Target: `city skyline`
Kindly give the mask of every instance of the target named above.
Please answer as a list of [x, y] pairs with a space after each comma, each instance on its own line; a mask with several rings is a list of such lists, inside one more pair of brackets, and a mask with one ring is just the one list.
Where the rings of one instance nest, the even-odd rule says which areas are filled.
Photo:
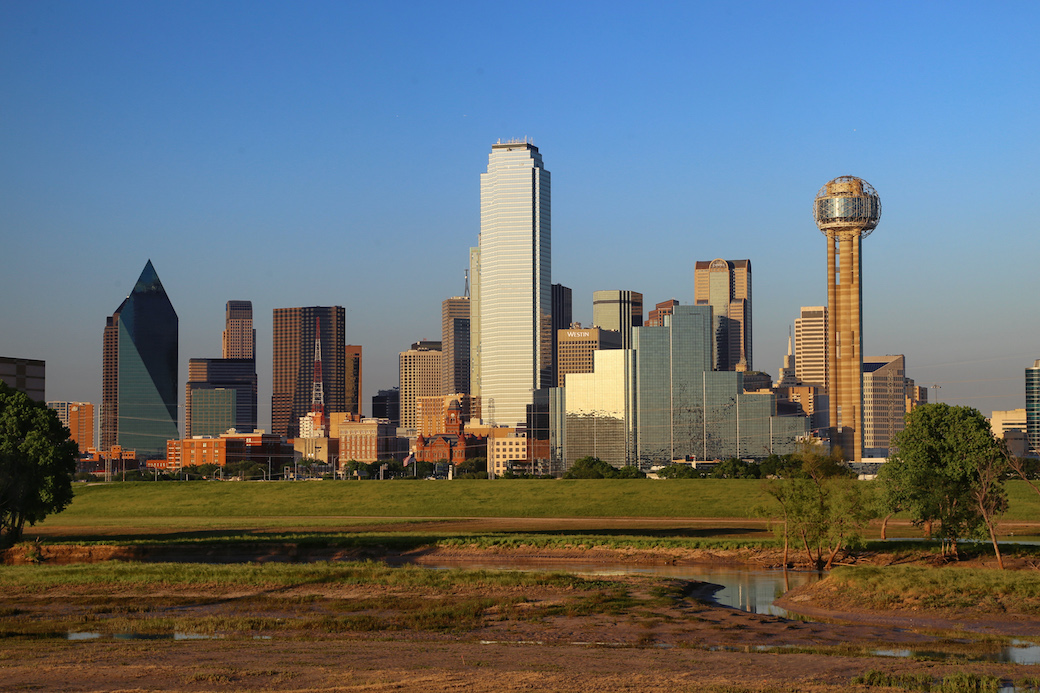
[[[985, 413], [1024, 407], [1023, 371], [1040, 355], [1040, 328], [1026, 312], [1037, 239], [1018, 201], [1034, 195], [1038, 58], [1031, 47], [1040, 9], [1022, 2], [999, 8], [881, 6], [859, 35], [841, 35], [817, 12], [755, 4], [737, 8], [653, 8], [633, 13], [608, 4], [589, 27], [586, 14], [573, 8], [532, 9], [538, 40], [558, 44], [551, 58], [540, 51], [494, 46], [487, 28], [509, 17], [499, 8], [477, 21], [469, 10], [350, 8], [321, 4], [295, 11], [273, 5], [260, 14], [233, 2], [213, 9], [66, 5], [58, 13], [31, 5], [8, 8], [0, 28], [0, 82], [8, 95], [0, 170], [0, 236], [12, 265], [0, 281], [6, 301], [0, 308], [0, 355], [47, 361], [47, 399], [101, 403], [98, 323], [150, 256], [181, 318], [180, 374], [190, 356], [218, 354], [227, 300], [253, 301], [262, 426], [270, 431], [271, 311], [285, 305], [345, 305], [347, 342], [365, 346], [364, 411], [375, 392], [396, 385], [397, 354], [418, 338], [438, 338], [441, 300], [461, 294], [468, 252], [479, 225], [477, 182], [490, 142], [531, 134], [555, 172], [553, 282], [573, 288], [575, 321], [592, 324], [592, 291], [621, 287], [642, 293], [646, 307], [671, 298], [693, 303], [693, 262], [708, 258], [749, 258], [755, 265], [754, 367], [776, 376], [799, 307], [826, 304], [826, 285], [817, 270], [823, 260], [807, 201], [822, 181], [849, 173], [862, 176], [885, 194], [885, 221], [864, 255], [864, 353], [906, 354], [912, 377], [937, 401], [975, 406]], [[863, 55], [856, 82], [873, 96], [850, 113], [820, 105], [819, 84], [836, 55]], [[523, 95], [516, 75], [530, 75], [539, 97]], [[983, 285], [970, 280], [982, 267], [1000, 267]], [[449, 29], [459, 39], [447, 48], [433, 39]], [[695, 27], [709, 29], [700, 41], [687, 40]], [[343, 28], [367, 28], [347, 43]], [[921, 206], [922, 194], [943, 205]], [[182, 45], [201, 46], [186, 57]]]

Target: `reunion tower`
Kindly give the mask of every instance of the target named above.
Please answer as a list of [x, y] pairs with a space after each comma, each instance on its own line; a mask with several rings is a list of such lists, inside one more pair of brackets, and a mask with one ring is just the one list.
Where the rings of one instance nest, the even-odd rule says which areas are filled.
[[829, 401], [830, 445], [841, 447], [847, 460], [858, 461], [862, 458], [862, 367], [861, 336], [862, 331], [861, 240], [870, 234], [877, 225], [881, 215], [880, 197], [869, 183], [854, 176], [842, 176], [827, 183], [819, 191], [814, 202], [814, 220], [827, 239], [828, 279], [827, 368], [827, 390]]

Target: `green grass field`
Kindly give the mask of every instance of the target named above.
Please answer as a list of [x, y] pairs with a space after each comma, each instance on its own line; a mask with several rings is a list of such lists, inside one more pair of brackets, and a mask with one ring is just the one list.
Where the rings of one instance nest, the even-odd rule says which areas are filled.
[[761, 483], [754, 480], [555, 480], [457, 480], [453, 481], [337, 482], [235, 482], [135, 483], [100, 485], [77, 485], [74, 501], [64, 512], [47, 520], [60, 524], [146, 518], [285, 518], [289, 517], [450, 518], [468, 517], [569, 518], [596, 517], [680, 517], [747, 518], [761, 497]]
[[[76, 485], [74, 502], [63, 512], [47, 521], [63, 525], [149, 518], [203, 518], [210, 523], [233, 518], [271, 519], [300, 517], [435, 518], [504, 517], [529, 518], [581, 518], [604, 517], [643, 518], [720, 518], [745, 519], [754, 516], [755, 507], [763, 503], [762, 480], [572, 480], [540, 481], [528, 480], [457, 480], [453, 481], [377, 482], [248, 482], [120, 483], [104, 485]], [[1021, 481], [1007, 483], [1011, 507], [1003, 521], [1040, 521], [1040, 497]]]

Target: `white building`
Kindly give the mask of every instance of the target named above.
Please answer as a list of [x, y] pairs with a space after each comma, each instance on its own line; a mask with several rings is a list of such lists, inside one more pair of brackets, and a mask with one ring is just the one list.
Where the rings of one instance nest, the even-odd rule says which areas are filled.
[[[551, 319], [551, 234], [550, 173], [544, 169], [540, 153], [534, 145], [524, 140], [493, 144], [486, 173], [481, 174], [481, 229], [479, 243], [479, 273], [472, 277], [478, 284], [473, 307], [480, 311], [477, 319], [479, 360], [471, 387], [482, 396], [484, 417], [509, 426], [526, 421], [528, 405], [533, 404], [534, 390], [551, 387], [552, 324]], [[405, 408], [402, 389], [402, 417]]]

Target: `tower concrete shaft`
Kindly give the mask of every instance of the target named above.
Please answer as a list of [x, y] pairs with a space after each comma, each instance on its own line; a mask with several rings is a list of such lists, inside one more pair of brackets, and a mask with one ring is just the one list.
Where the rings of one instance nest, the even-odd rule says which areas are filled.
[[862, 296], [860, 254], [861, 238], [858, 233], [828, 235], [828, 310], [830, 319], [828, 327], [828, 375], [829, 419], [832, 431], [830, 444], [840, 446], [849, 460], [859, 461], [862, 456], [862, 356], [861, 345], [862, 323]]

